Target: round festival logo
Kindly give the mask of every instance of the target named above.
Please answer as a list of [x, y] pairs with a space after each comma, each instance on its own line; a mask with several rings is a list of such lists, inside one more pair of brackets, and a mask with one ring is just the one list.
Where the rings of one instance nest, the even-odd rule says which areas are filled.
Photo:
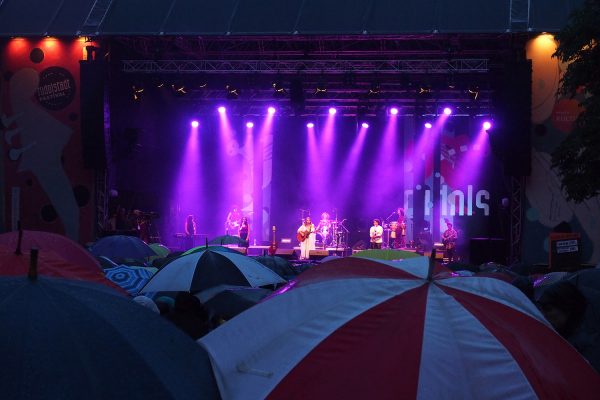
[[59, 67], [49, 67], [40, 73], [39, 85], [36, 91], [36, 96], [39, 102], [44, 108], [55, 111], [63, 109], [71, 103], [75, 95], [75, 81], [71, 73], [66, 69]]

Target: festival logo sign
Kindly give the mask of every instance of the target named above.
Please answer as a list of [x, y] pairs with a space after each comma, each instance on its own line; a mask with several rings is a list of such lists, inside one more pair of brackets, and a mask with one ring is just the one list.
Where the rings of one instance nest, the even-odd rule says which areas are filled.
[[73, 101], [75, 94], [75, 81], [71, 73], [67, 70], [57, 66], [47, 68], [40, 73], [40, 79], [36, 94], [37, 99], [44, 108], [55, 111], [63, 109], [69, 105]]

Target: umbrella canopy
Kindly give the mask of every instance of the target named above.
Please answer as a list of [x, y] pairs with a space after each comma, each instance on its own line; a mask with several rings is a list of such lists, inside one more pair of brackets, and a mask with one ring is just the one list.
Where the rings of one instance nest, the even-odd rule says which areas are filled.
[[166, 257], [171, 252], [169, 248], [161, 244], [157, 243], [152, 243], [148, 245], [155, 253], [157, 256], [162, 257]]
[[276, 273], [283, 278], [288, 279], [291, 277], [296, 275], [289, 261], [281, 257], [277, 256], [255, 256], [254, 259], [267, 267]]
[[[107, 286], [123, 294], [126, 294], [121, 288], [113, 283], [105, 277], [102, 269], [97, 266], [82, 266], [63, 259], [60, 255], [51, 250], [39, 251], [38, 262], [38, 271], [40, 275], [95, 282]], [[13, 248], [7, 248], [6, 245], [0, 245], [0, 275], [7, 276], [24, 276], [28, 274], [30, 257], [29, 250], [23, 251], [21, 255], [16, 255]]]
[[243, 245], [247, 243], [246, 241], [242, 239], [238, 236], [226, 235], [222, 235], [224, 236], [218, 236], [209, 241], [209, 244], [222, 245], [234, 244], [240, 246], [238, 245]]
[[536, 301], [540, 298], [544, 290], [551, 285], [564, 279], [569, 276], [569, 272], [560, 271], [555, 272], [551, 272], [543, 275], [534, 280], [533, 284], [534, 288], [534, 294]]
[[352, 257], [369, 258], [373, 259], [394, 260], [406, 259], [420, 257], [420, 255], [414, 252], [404, 251], [400, 250], [382, 249], [371, 249], [367, 250], [364, 250], [353, 254]]
[[0, 349], [3, 361], [0, 367], [0, 383], [3, 398], [24, 399], [186, 399], [192, 397], [202, 399], [219, 398], [206, 353], [184, 334], [152, 312], [106, 288], [88, 282], [39, 277], [34, 282], [24, 277], [1, 277], [0, 282], [0, 323], [2, 327], [0, 334]]
[[157, 270], [156, 268], [142, 267], [120, 265], [113, 268], [105, 269], [105, 273], [107, 278], [125, 290], [126, 290], [129, 295], [133, 296], [137, 295], [142, 287], [147, 283]]
[[[37, 248], [41, 254], [49, 254], [53, 253], [70, 264], [96, 272], [101, 269], [98, 261], [82, 246], [70, 239], [62, 235], [48, 232], [23, 230], [21, 246], [22, 251], [28, 251], [32, 248]], [[13, 252], [17, 248], [19, 232], [14, 231], [0, 234], [0, 244]]]
[[251, 258], [235, 252], [226, 252], [208, 250], [201, 252], [186, 255], [176, 259], [165, 266], [157, 272], [140, 292], [179, 291], [197, 292], [223, 284], [256, 287], [287, 282], [268, 268]]
[[202, 252], [208, 250], [210, 250], [222, 252], [237, 253], [239, 254], [239, 252], [233, 249], [223, 246], [218, 246], [213, 245], [209, 246], [198, 246], [190, 249], [181, 254], [185, 255]]
[[[351, 257], [332, 261], [307, 271], [270, 298], [247, 310], [198, 341], [209, 351], [222, 396], [228, 399], [262, 398], [275, 399], [299, 398], [314, 399], [338, 398], [423, 399], [594, 398], [600, 389], [600, 378], [577, 352], [555, 333], [536, 308], [519, 290], [500, 280], [482, 277], [431, 278], [425, 257], [399, 262], [379, 262]], [[240, 341], [240, 332], [244, 332], [244, 339]]]
[[120, 235], [103, 237], [90, 247], [90, 252], [96, 256], [104, 256], [116, 262], [121, 262], [127, 259], [143, 260], [147, 257], [154, 256], [157, 254], [146, 243], [137, 237]]
[[202, 302], [205, 306], [227, 320], [230, 319], [258, 303], [273, 292], [268, 289], [237, 286], [222, 286], [213, 290], [209, 289], [210, 294], [202, 293], [195, 294]]

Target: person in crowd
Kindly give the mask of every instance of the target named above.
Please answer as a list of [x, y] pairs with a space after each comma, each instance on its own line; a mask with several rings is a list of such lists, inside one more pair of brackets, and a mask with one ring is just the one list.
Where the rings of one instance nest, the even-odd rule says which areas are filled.
[[600, 330], [597, 313], [577, 287], [571, 282], [564, 280], [556, 283], [545, 289], [537, 303], [543, 315], [559, 334], [578, 350], [583, 357], [600, 373]]
[[241, 220], [238, 232], [240, 238], [246, 242], [246, 248], [249, 244], [249, 239], [250, 229], [247, 217], [243, 216]]
[[314, 225], [311, 221], [311, 217], [306, 217], [303, 224], [298, 228], [297, 233], [297, 238], [300, 242], [301, 254], [300, 259], [308, 259], [310, 255], [310, 250], [316, 250], [316, 236], [315, 234], [316, 230]]
[[189, 335], [194, 340], [198, 339], [206, 334], [211, 330], [210, 317], [208, 310], [204, 306], [199, 299], [188, 292], [179, 292], [176, 297], [174, 306], [170, 313], [166, 314], [165, 317], [177, 326], [181, 330]]
[[456, 242], [458, 238], [458, 233], [453, 227], [452, 223], [448, 220], [446, 220], [447, 230], [443, 232], [442, 238], [442, 242], [444, 246], [445, 256], [449, 262], [454, 261], [455, 256], [455, 252]]
[[381, 249], [382, 244], [383, 240], [383, 228], [380, 224], [380, 220], [378, 219], [374, 219], [373, 221], [373, 225], [370, 229], [370, 241], [371, 249]]
[[226, 234], [233, 234], [233, 235], [237, 234], [240, 226], [240, 222], [242, 217], [242, 215], [237, 205], [233, 205], [232, 210], [228, 213], [225, 224]]

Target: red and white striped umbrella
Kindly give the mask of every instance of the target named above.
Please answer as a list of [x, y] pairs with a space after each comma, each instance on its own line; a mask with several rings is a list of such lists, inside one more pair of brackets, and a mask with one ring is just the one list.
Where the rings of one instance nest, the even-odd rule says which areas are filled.
[[399, 262], [376, 261], [356, 258], [334, 260], [303, 273], [281, 293], [235, 317], [199, 341], [209, 352], [222, 397], [228, 399], [531, 399], [597, 398], [600, 391], [600, 377], [576, 351], [552, 329], [535, 307], [517, 288], [497, 279], [482, 277], [448, 277], [428, 278], [428, 259], [423, 257]]

